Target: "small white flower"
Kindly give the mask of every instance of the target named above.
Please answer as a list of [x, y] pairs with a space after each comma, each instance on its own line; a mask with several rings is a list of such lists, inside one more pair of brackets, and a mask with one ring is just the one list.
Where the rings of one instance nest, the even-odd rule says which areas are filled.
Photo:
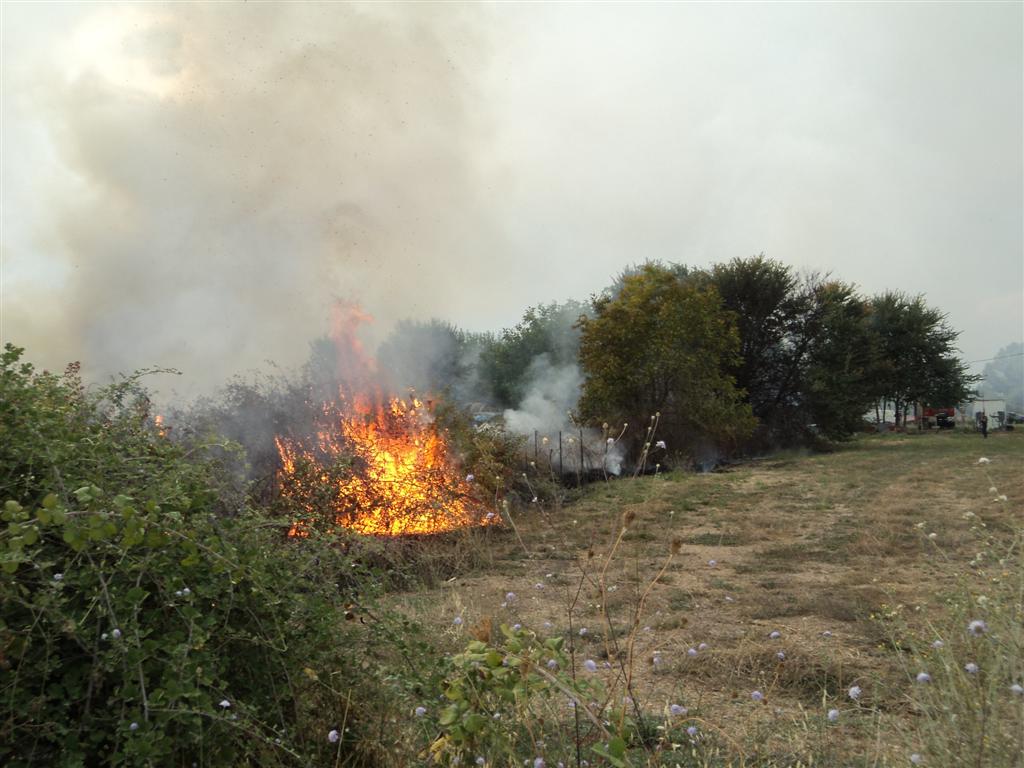
[[493, 512], [488, 512], [485, 516], [486, 521], [487, 520], [493, 520], [496, 516], [497, 515]]
[[994, 494], [997, 493], [997, 488], [994, 486], [990, 486], [988, 490], [989, 492]]
[[655, 447], [659, 449], [665, 450], [666, 449], [666, 445], [665, 441], [661, 440], [660, 440], [655, 443]]
[[421, 706], [417, 706], [414, 711], [414, 715], [417, 717], [423, 717], [427, 711], [425, 707]]
[[932, 680], [931, 675], [924, 671], [920, 671], [916, 676], [916, 680], [918, 683], [925, 684], [930, 683]]
[[929, 540], [933, 540], [937, 539], [937, 533], [933, 532], [932, 532], [928, 534], [928, 538]]
[[645, 626], [642, 631], [647, 632], [651, 632], [653, 631], [651, 627], [649, 626]]
[[707, 563], [709, 567], [715, 567], [717, 564], [717, 560], [713, 559], [710, 559]]
[[941, 639], [936, 639], [930, 646], [935, 649], [940, 649], [944, 647], [944, 643]]
[[707, 643], [705, 642], [701, 642], [697, 647], [698, 651], [703, 651], [707, 649], [709, 647]]
[[478, 756], [475, 761], [476, 765], [480, 766], [484, 766], [486, 762], [485, 758], [481, 756]]
[[776, 630], [770, 633], [769, 636], [770, 639], [777, 639], [781, 638], [781, 632], [780, 632]]
[[831, 722], [836, 722], [839, 718], [841, 712], [837, 709], [830, 709], [827, 714], [827, 719]]
[[192, 593], [188, 587], [184, 587], [186, 588], [183, 588], [182, 593], [184, 596], [188, 596]]
[[542, 626], [546, 629], [550, 629], [553, 628], [553, 624], [549, 621], [545, 621]]
[[535, 589], [542, 590], [546, 587], [545, 586], [544, 584], [540, 582], [534, 584]]
[[136, 722], [132, 722], [129, 726], [129, 731], [134, 731], [138, 730], [139, 726], [140, 725]]
[[533, 768], [545, 768], [546, 764], [543, 757], [536, 757], [533, 762]]
[[579, 636], [583, 637], [587, 635], [589, 630], [585, 627], [581, 627], [578, 632]]
[[996, 497], [996, 501], [1002, 502], [1006, 502], [1008, 497], [1004, 494], [1002, 494]]
[[117, 628], [114, 628], [111, 633], [111, 637], [116, 640], [121, 638], [122, 634], [121, 630]]
[[340, 739], [340, 734], [335, 728], [328, 732], [327, 738], [330, 743], [337, 743]]
[[510, 591], [506, 594], [505, 598], [506, 602], [510, 604], [514, 602], [517, 597], [515, 593]]
[[1020, 696], [1024, 695], [1024, 687], [1017, 683], [1015, 683], [1010, 686], [1010, 690], [1012, 694], [1016, 696]]
[[687, 655], [692, 658], [698, 656], [698, 652], [696, 648], [691, 647], [687, 651]]
[[63, 577], [63, 573], [57, 573], [53, 575], [53, 580], [57, 582], [58, 582], [62, 581]]
[[583, 665], [585, 669], [591, 672], [596, 672], [597, 668], [596, 662], [590, 659], [586, 659]]
[[460, 626], [463, 624], [463, 620], [461, 616], [457, 616], [452, 620], [452, 624], [455, 626]]
[[475, 478], [474, 474], [471, 473], [466, 475], [466, 483], [470, 483], [474, 482]]
[[915, 765], [919, 765], [924, 762], [924, 758], [918, 753], [912, 753], [909, 758], [911, 763]]
[[101, 640], [105, 641], [108, 640], [108, 634], [104, 632], [104, 633], [101, 634]]
[[979, 668], [977, 664], [973, 662], [968, 662], [964, 667], [965, 671], [969, 674], [976, 674], [979, 672]]
[[826, 630], [821, 633], [821, 636], [826, 638], [830, 638], [834, 635], [833, 634], [830, 630]]
[[670, 714], [674, 716], [678, 716], [687, 715], [688, 709], [678, 704], [671, 704], [669, 710], [670, 708]]
[[848, 695], [850, 699], [855, 701], [859, 700], [862, 694], [862, 690], [860, 686], [854, 685], [848, 691]]
[[692, 725], [686, 728], [686, 732], [691, 738], [695, 738], [698, 734], [698, 728]]
[[516, 623], [511, 627], [512, 631], [518, 631], [522, 628], [520, 623]]
[[176, 590], [174, 594], [175, 594], [176, 597], [181, 597], [184, 595], [183, 594], [182, 590]]
[[990, 459], [989, 459], [985, 457], [981, 457], [978, 461], [978, 464], [986, 464], [990, 463]]
[[231, 707], [231, 704], [229, 700], [225, 699], [224, 699], [219, 702], [219, 706], [223, 709], [227, 709]]
[[608, 445], [610, 445], [614, 444], [615, 440], [614, 438], [609, 437], [606, 442], [607, 442]]
[[968, 626], [968, 633], [976, 637], [983, 635], [987, 630], [987, 626], [985, 622], [981, 620], [972, 620]]
[[783, 661], [786, 659], [786, 655], [784, 651], [780, 651], [776, 653], [776, 657], [777, 657], [779, 661]]
[[758, 690], [754, 690], [751, 694], [752, 700], [756, 702], [761, 702], [764, 698], [764, 694]]
[[558, 662], [554, 659], [550, 659], [546, 665], [548, 669], [553, 670], [558, 669]]

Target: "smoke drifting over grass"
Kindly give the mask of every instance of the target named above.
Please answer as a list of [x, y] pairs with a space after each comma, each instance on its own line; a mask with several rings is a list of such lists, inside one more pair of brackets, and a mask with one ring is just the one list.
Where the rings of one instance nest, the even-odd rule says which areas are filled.
[[473, 301], [460, 286], [483, 283], [487, 264], [464, 257], [486, 239], [493, 255], [497, 240], [480, 209], [480, 156], [487, 137], [468, 74], [482, 65], [472, 10], [460, 7], [388, 7], [339, 4], [179, 4], [99, 7], [84, 19], [69, 46], [68, 70], [49, 74], [48, 122], [60, 161], [76, 182], [40, 192], [53, 211], [45, 238], [62, 253], [67, 279], [52, 315], [13, 300], [7, 305], [8, 335], [17, 343], [82, 360], [93, 377], [153, 364], [182, 368], [187, 388], [205, 388], [270, 359], [291, 367], [308, 357], [307, 341], [324, 332], [333, 296], [362, 301], [382, 333], [397, 316], [455, 313]]

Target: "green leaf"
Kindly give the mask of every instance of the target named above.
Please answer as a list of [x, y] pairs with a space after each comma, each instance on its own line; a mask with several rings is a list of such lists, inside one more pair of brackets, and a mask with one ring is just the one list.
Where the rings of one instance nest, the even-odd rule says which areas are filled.
[[610, 739], [608, 748], [611, 755], [615, 757], [622, 758], [625, 754], [627, 746], [625, 741], [621, 737], [617, 736]]
[[454, 706], [450, 706], [442, 710], [439, 720], [439, 724], [443, 726], [448, 726], [453, 724], [458, 720], [459, 714], [458, 708]]
[[486, 717], [478, 713], [474, 713], [465, 717], [462, 722], [463, 728], [469, 733], [478, 733], [487, 724], [488, 720]]

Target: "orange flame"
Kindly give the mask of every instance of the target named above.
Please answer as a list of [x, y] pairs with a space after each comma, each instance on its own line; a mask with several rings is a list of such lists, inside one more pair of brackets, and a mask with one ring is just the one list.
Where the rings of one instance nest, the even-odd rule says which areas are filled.
[[[300, 441], [279, 437], [276, 441], [282, 463], [281, 492], [315, 516], [315, 493], [327, 494], [319, 499], [330, 502], [335, 523], [365, 534], [395, 536], [438, 533], [490, 522], [494, 519], [474, 510], [470, 499], [471, 485], [463, 478], [450, 455], [446, 441], [415, 398], [408, 402], [393, 397], [384, 405], [376, 405], [361, 396], [343, 411], [325, 407], [325, 416], [332, 420], [321, 427], [311, 447]], [[351, 466], [332, 476], [329, 464], [351, 455]], [[296, 523], [289, 534], [294, 536], [306, 534], [304, 523]]]
[[[311, 519], [322, 517], [363, 534], [396, 536], [439, 533], [498, 521], [494, 515], [481, 514], [471, 500], [472, 485], [463, 476], [452, 456], [444, 434], [438, 430], [429, 410], [419, 399], [373, 397], [365, 392], [347, 398], [343, 391], [335, 403], [324, 404], [315, 435], [304, 440], [277, 436], [276, 443], [282, 466], [278, 481], [283, 495], [297, 505]], [[364, 379], [355, 386], [365, 388], [374, 368], [354, 336], [354, 325], [368, 318], [356, 308], [337, 306], [334, 313], [333, 337], [339, 350], [339, 367], [351, 380]], [[308, 536], [307, 522], [294, 523], [288, 535]]]

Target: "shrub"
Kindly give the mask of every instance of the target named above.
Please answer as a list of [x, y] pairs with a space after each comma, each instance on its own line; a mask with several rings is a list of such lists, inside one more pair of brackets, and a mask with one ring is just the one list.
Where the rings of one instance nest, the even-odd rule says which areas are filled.
[[430, 659], [430, 647], [414, 625], [389, 616], [373, 604], [379, 578], [324, 539], [287, 540], [280, 524], [250, 510], [228, 515], [218, 492], [218, 454], [178, 447], [147, 416], [148, 401], [135, 376], [94, 393], [85, 392], [73, 369], [61, 377], [37, 372], [19, 361], [20, 349], [6, 348], [0, 380], [0, 490], [5, 500], [0, 545], [0, 680], [4, 706], [0, 729], [0, 762], [6, 765], [283, 765], [388, 763], [386, 755], [406, 750], [399, 730], [382, 737], [380, 723], [408, 698], [437, 684], [433, 666], [408, 662], [414, 654]]

